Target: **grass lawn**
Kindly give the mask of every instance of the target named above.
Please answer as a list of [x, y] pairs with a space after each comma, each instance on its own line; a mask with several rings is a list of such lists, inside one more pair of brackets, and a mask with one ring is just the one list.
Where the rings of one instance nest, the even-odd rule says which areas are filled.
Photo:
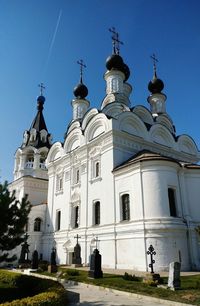
[[[116, 275], [108, 274], [104, 273], [104, 277], [100, 279], [94, 279], [88, 278], [88, 271], [77, 270], [65, 268], [60, 268], [63, 274], [59, 277], [69, 280], [91, 284], [115, 289], [145, 295], [149, 295], [153, 297], [175, 301], [189, 304], [200, 305], [200, 275], [190, 276], [181, 276], [181, 289], [176, 291], [172, 291], [168, 289], [164, 289], [150, 286], [146, 284], [142, 283], [142, 278], [139, 278], [139, 281], [130, 281], [124, 280], [122, 275]], [[167, 283], [167, 278], [164, 278], [164, 283], [168, 284]]]

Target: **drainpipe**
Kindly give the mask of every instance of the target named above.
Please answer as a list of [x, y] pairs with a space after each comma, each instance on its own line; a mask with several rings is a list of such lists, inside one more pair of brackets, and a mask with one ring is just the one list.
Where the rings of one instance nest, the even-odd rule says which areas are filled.
[[144, 196], [143, 185], [142, 170], [141, 172], [142, 168], [142, 162], [140, 162], [140, 172], [139, 170], [140, 176], [140, 187], [141, 191], [142, 207], [142, 214], [143, 226], [144, 240], [144, 244], [145, 258], [146, 272], [148, 272], [148, 268], [147, 253], [146, 239], [145, 234], [146, 229], [145, 228], [145, 224], [144, 219], [145, 219], [144, 202]]
[[113, 172], [113, 181], [114, 197], [114, 247], [115, 251], [114, 249], [115, 255], [114, 253], [115, 259], [115, 269], [117, 269], [117, 244], [116, 235], [117, 237], [116, 230], [116, 192], [115, 179], [115, 175]]

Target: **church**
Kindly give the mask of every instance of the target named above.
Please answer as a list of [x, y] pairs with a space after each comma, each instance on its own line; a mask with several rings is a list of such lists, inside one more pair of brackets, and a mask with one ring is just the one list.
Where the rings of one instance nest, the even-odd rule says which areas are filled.
[[200, 269], [200, 238], [196, 230], [200, 223], [200, 167], [198, 163], [200, 159], [200, 153], [193, 139], [187, 135], [176, 135], [175, 125], [167, 112], [167, 95], [163, 92], [164, 83], [157, 75], [156, 59], [153, 55], [154, 65], [153, 77], [148, 85], [149, 95], [147, 99], [147, 107], [140, 105], [132, 105], [130, 99], [132, 87], [128, 82], [130, 71], [128, 66], [120, 55], [118, 34], [113, 31], [113, 53], [106, 60], [104, 77], [106, 90], [105, 96], [98, 108], [90, 108], [90, 102], [87, 98], [88, 90], [83, 81], [83, 61], [79, 62], [81, 70], [80, 82], [74, 89], [74, 97], [71, 102], [72, 118], [67, 127], [63, 142], [52, 143], [52, 138], [47, 128], [43, 114], [44, 99], [42, 83], [41, 93], [37, 100], [37, 113], [29, 129], [24, 132], [22, 145], [17, 149], [15, 156], [14, 179], [10, 186], [10, 190], [16, 190], [16, 196], [20, 199], [28, 193], [32, 208], [26, 230], [29, 236], [30, 254], [36, 249], [42, 259], [49, 260], [52, 248], [56, 248], [56, 259], [58, 264], [71, 265], [77, 240], [81, 248], [82, 265], [89, 265], [90, 256], [97, 246], [102, 256], [102, 264], [103, 268], [122, 269], [129, 269], [148, 272], [150, 260], [147, 252], [150, 245], [156, 250], [154, 271], [167, 271], [171, 261], [179, 261], [183, 271]]

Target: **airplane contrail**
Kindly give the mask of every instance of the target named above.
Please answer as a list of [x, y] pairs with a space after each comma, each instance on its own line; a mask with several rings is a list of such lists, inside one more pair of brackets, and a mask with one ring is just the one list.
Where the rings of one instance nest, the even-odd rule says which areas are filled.
[[51, 42], [49, 49], [47, 58], [45, 67], [44, 71], [45, 73], [47, 68], [51, 55], [52, 51], [56, 36], [60, 22], [62, 14], [62, 10], [60, 10], [57, 20], [55, 28]]

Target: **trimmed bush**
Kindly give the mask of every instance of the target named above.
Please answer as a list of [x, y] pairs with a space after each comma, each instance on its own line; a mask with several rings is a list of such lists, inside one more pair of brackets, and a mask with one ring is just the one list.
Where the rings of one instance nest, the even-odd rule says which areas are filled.
[[134, 275], [129, 274], [126, 272], [125, 271], [123, 278], [124, 280], [131, 281], [140, 281], [140, 278]]
[[23, 275], [18, 273], [11, 272], [0, 270], [0, 283], [2, 284], [0, 292], [1, 293], [0, 302], [5, 302], [0, 305], [3, 306], [44, 306], [52, 306], [50, 305], [63, 306], [66, 302], [66, 292], [61, 284], [53, 280], [43, 279], [32, 276]]
[[3, 306], [55, 306], [63, 306], [66, 302], [66, 298], [63, 292], [63, 290], [53, 290], [53, 291], [41, 293], [32, 297], [25, 298], [12, 301], [13, 302], [8, 302], [1, 304], [0, 305]]

